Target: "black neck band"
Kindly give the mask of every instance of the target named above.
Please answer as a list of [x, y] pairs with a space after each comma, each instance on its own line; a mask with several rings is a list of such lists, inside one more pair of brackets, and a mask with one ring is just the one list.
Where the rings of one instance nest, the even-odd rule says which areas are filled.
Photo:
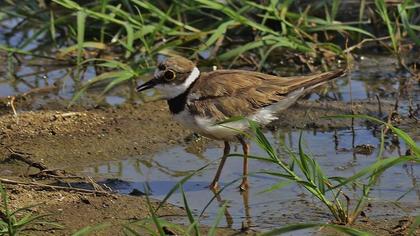
[[181, 94], [176, 97], [169, 100], [167, 100], [167, 102], [169, 106], [170, 112], [173, 114], [177, 114], [181, 112], [185, 109], [185, 105], [187, 100], [188, 95], [191, 89], [195, 83], [199, 78], [197, 78], [188, 88], [185, 92]]

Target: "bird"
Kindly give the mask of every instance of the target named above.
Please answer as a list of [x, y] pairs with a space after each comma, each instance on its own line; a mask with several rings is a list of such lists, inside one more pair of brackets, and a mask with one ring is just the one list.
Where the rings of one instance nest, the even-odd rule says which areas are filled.
[[[230, 151], [230, 142], [239, 141], [243, 150], [243, 172], [242, 181], [239, 187], [240, 191], [245, 191], [249, 188], [248, 177], [248, 157], [250, 150], [250, 146], [243, 133], [250, 128], [248, 120], [252, 120], [264, 126], [278, 118], [277, 114], [293, 105], [297, 99], [312, 89], [330, 80], [343, 75], [345, 70], [341, 69], [333, 71], [300, 76], [281, 77], [252, 71], [231, 69], [223, 70], [216, 70], [209, 72], [201, 72], [194, 62], [182, 56], [171, 56], [158, 63], [152, 79], [140, 85], [135, 89], [139, 92], [153, 88], [159, 92], [162, 99], [166, 100], [173, 118], [184, 126], [199, 134], [214, 140], [220, 140], [224, 142], [224, 150], [217, 171], [209, 187], [213, 190], [219, 188], [219, 179], [223, 168]], [[246, 119], [229, 119], [233, 117], [243, 117]]]

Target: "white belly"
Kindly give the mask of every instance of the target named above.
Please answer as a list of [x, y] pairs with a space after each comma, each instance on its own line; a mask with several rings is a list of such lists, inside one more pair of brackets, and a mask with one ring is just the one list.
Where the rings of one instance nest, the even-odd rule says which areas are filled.
[[231, 140], [242, 131], [246, 130], [248, 127], [248, 121], [244, 120], [218, 125], [214, 124], [217, 123], [211, 119], [206, 118], [197, 116], [193, 116], [187, 109], [175, 115], [174, 116], [175, 120], [184, 126], [202, 135], [213, 139], [222, 140]]
[[286, 109], [294, 103], [303, 94], [304, 88], [290, 93], [287, 98], [280, 101], [269, 106], [262, 108], [257, 112], [249, 116], [242, 120], [221, 124], [216, 124], [217, 122], [212, 119], [206, 117], [194, 116], [189, 112], [188, 108], [174, 116], [175, 119], [184, 126], [202, 135], [213, 139], [224, 140], [231, 140], [235, 138], [235, 136], [242, 133], [250, 128], [248, 120], [252, 120], [257, 122], [260, 124], [265, 125], [277, 119], [276, 113]]

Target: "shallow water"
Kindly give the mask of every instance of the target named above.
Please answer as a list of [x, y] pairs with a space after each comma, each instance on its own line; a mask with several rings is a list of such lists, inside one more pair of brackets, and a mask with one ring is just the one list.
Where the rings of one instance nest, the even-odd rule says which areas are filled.
[[[213, 145], [205, 150], [201, 155], [188, 153], [183, 147], [178, 147], [157, 153], [146, 160], [142, 157], [131, 157], [124, 161], [108, 163], [104, 165], [86, 168], [85, 173], [103, 179], [117, 179], [121, 181], [105, 181], [110, 187], [122, 193], [129, 194], [134, 188], [144, 192], [145, 184], [149, 187], [153, 198], [163, 199], [173, 186], [185, 176], [208, 163], [212, 164], [190, 179], [183, 186], [187, 196], [190, 207], [199, 213], [215, 194], [207, 188], [218, 166], [214, 161], [218, 159], [222, 149]], [[237, 188], [239, 182], [230, 185], [221, 194], [220, 199], [215, 200], [205, 212], [205, 217], [200, 221], [205, 224], [212, 224], [222, 202], [228, 202], [228, 215], [221, 225], [239, 229], [244, 222], [258, 229], [267, 229], [293, 223], [304, 222], [325, 222], [331, 219], [326, 210], [302, 188], [296, 185], [289, 185], [277, 191], [260, 193], [279, 181], [285, 181], [260, 174], [250, 177], [250, 191], [248, 196], [240, 193]], [[349, 130], [341, 130], [337, 132], [338, 140], [337, 146], [335, 142], [335, 136], [333, 132], [316, 133], [311, 131], [303, 131], [304, 142], [308, 146], [307, 150], [313, 155], [320, 164], [325, 172], [332, 176], [350, 176], [362, 168], [374, 162], [378, 149], [369, 155], [357, 154], [353, 153], [352, 148], [353, 133]], [[382, 209], [375, 211], [375, 202], [392, 202], [404, 195], [400, 202], [418, 204], [419, 208], [408, 214], [420, 214], [420, 186], [417, 182], [420, 177], [420, 165], [410, 163], [393, 167], [385, 172], [372, 192], [373, 211], [368, 216], [375, 217], [385, 213]], [[234, 180], [240, 178], [242, 171], [242, 158], [231, 157], [227, 162], [221, 177], [221, 184], [225, 185]], [[293, 150], [297, 150], [299, 131], [284, 131], [280, 130], [275, 133], [266, 133], [273, 144], [277, 144], [280, 136]], [[356, 127], [354, 141], [355, 145], [364, 144], [370, 144], [376, 147], [379, 143], [378, 138], [374, 137], [371, 130], [363, 127]], [[272, 164], [255, 160], [250, 160], [250, 172], [256, 172], [262, 170], [279, 170]], [[395, 156], [405, 152], [405, 146], [399, 146], [387, 145], [384, 155], [388, 157]], [[178, 191], [168, 201], [174, 204], [183, 206], [181, 196]], [[266, 156], [253, 142], [251, 149], [252, 155]], [[234, 152], [241, 152], [240, 146], [235, 144]], [[351, 198], [355, 198], [354, 191], [346, 191]]]
[[[124, 161], [113, 162], [86, 168], [84, 173], [102, 179], [112, 188], [127, 195], [136, 189], [144, 192], [146, 184], [154, 198], [163, 199], [173, 186], [184, 177], [206, 164], [212, 164], [186, 182], [183, 187], [187, 195], [189, 205], [198, 215], [215, 194], [207, 188], [215, 174], [222, 147], [213, 141], [201, 154], [188, 153], [189, 148], [179, 146], [156, 154], [147, 158], [143, 157], [129, 157]], [[288, 185], [277, 191], [260, 193], [282, 180], [260, 174], [250, 177], [250, 192], [246, 195], [240, 193], [237, 188], [239, 181], [227, 187], [221, 194], [206, 210], [200, 223], [211, 225], [222, 204], [226, 202], [229, 206], [221, 225], [238, 229], [246, 225], [258, 230], [265, 230], [294, 223], [313, 222], [327, 222], [333, 218], [324, 207], [301, 187], [296, 185]], [[325, 173], [331, 176], [350, 176], [375, 161], [380, 141], [379, 136], [372, 128], [359, 126], [354, 129], [343, 129], [329, 132], [303, 131], [304, 142], [307, 150], [320, 164]], [[335, 100], [348, 102], [352, 100], [377, 100], [376, 95], [382, 100], [393, 101], [399, 94], [403, 94], [398, 106], [402, 115], [407, 114], [410, 97], [414, 103], [420, 102], [417, 94], [420, 86], [414, 86], [406, 91], [399, 78], [408, 77], [406, 73], [398, 74], [392, 68], [393, 60], [370, 58], [367, 63], [361, 63], [354, 73], [331, 83], [327, 93], [313, 93], [308, 98], [312, 100]], [[420, 165], [411, 163], [392, 167], [383, 174], [371, 194], [372, 209], [368, 213], [369, 217], [374, 218], [390, 214], [387, 204], [396, 203], [397, 198], [404, 205], [415, 206], [407, 212], [392, 210], [391, 216], [414, 215], [420, 214]], [[270, 141], [285, 158], [287, 157], [279, 144], [280, 140], [296, 152], [300, 130], [279, 129], [275, 132], [265, 131]], [[225, 185], [236, 179], [240, 179], [242, 172], [242, 159], [233, 157], [228, 160], [221, 177], [221, 184]], [[402, 155], [407, 151], [402, 141], [398, 145], [386, 139], [384, 157], [390, 157]], [[274, 165], [260, 161], [250, 160], [250, 172], [256, 172], [262, 170], [279, 170]], [[355, 147], [365, 144], [371, 145], [376, 148], [369, 154], [355, 154]], [[178, 191], [168, 199], [171, 203], [182, 206], [182, 197]], [[267, 156], [252, 142], [251, 155]], [[347, 194], [354, 201], [361, 193], [348, 188]], [[233, 152], [240, 153], [242, 148], [236, 143]], [[302, 231], [302, 235], [311, 234], [310, 231]], [[381, 64], [387, 69], [379, 70]]]
[[[331, 100], [348, 102], [352, 100], [377, 100], [377, 98], [384, 100], [395, 101], [396, 97], [402, 97], [399, 102], [401, 112], [407, 112], [409, 103], [408, 96], [413, 104], [419, 104], [420, 98], [420, 86], [417, 84], [404, 84], [407, 80], [403, 79], [410, 77], [410, 73], [396, 71], [395, 67], [396, 59], [391, 57], [380, 55], [365, 55], [361, 61], [355, 64], [354, 71], [349, 75], [329, 83], [328, 90], [320, 90], [316, 93], [311, 94], [309, 99], [314, 100]], [[74, 93], [75, 87], [75, 77], [76, 69], [67, 65], [62, 65], [60, 61], [56, 61], [49, 59], [41, 59], [30, 56], [26, 56], [20, 59], [24, 62], [15, 64], [13, 72], [16, 78], [9, 77], [8, 70], [4, 71], [0, 71], [0, 97], [13, 96], [19, 95], [37, 88], [44, 88], [53, 85], [57, 87], [57, 91], [50, 93], [45, 96], [34, 96], [31, 100], [32, 106], [25, 109], [36, 109], [52, 100], [66, 101], [71, 99]], [[107, 93], [102, 102], [112, 105], [118, 105], [126, 102], [130, 95], [127, 86], [122, 86]], [[96, 73], [93, 66], [88, 66], [82, 75], [82, 84], [95, 77]], [[100, 94], [106, 84], [101, 84], [89, 89], [90, 94], [94, 95]], [[86, 103], [97, 101], [95, 97], [89, 96], [84, 96], [82, 101]], [[145, 95], [148, 96], [154, 96], [153, 91]], [[141, 78], [138, 83], [142, 83]]]
[[[217, 161], [223, 149], [212, 142], [203, 153], [198, 154], [190, 153], [182, 146], [162, 151], [151, 156], [132, 156], [123, 161], [110, 162], [97, 166], [86, 167], [83, 172], [98, 179], [102, 179], [107, 185], [123, 194], [128, 194], [137, 189], [144, 192], [144, 185], [148, 186], [153, 198], [162, 199], [179, 180], [206, 164], [212, 164], [185, 183], [183, 187], [187, 195], [189, 205], [198, 214], [214, 195], [207, 187], [212, 179], [217, 167]], [[262, 230], [300, 222], [326, 222], [332, 218], [324, 208], [301, 187], [294, 185], [288, 185], [277, 191], [260, 193], [282, 180], [260, 174], [250, 177], [250, 192], [246, 195], [238, 192], [239, 181], [227, 187], [205, 212], [200, 223], [211, 225], [221, 205], [226, 202], [229, 206], [220, 225], [239, 229], [243, 225]], [[400, 96], [399, 110], [402, 115], [407, 115], [409, 103], [420, 104], [420, 85], [407, 85], [399, 78], [407, 78], [409, 74], [395, 71], [395, 59], [389, 56], [367, 55], [361, 62], [356, 64], [355, 70], [348, 76], [334, 81], [330, 85], [327, 93], [313, 93], [308, 98], [312, 100], [335, 100], [348, 102], [352, 100], [369, 100], [376, 99], [393, 101]], [[330, 176], [350, 176], [362, 168], [374, 162], [378, 151], [376, 148], [370, 155], [356, 154], [352, 151], [357, 145], [368, 144], [378, 147], [379, 142], [378, 135], [370, 128], [359, 126], [353, 130], [344, 129], [333, 132], [316, 132], [309, 130], [303, 131], [306, 148]], [[73, 95], [75, 82], [74, 68], [57, 64], [55, 60], [42, 59], [25, 56], [22, 64], [12, 62], [16, 78], [11, 78], [0, 67], [0, 98], [22, 94], [36, 88], [41, 88], [54, 85], [58, 88], [57, 92], [30, 98], [31, 106], [17, 109], [35, 109], [45, 105], [52, 100], [69, 101]], [[391, 167], [379, 180], [372, 192], [373, 209], [367, 213], [370, 218], [390, 214], [383, 205], [391, 204], [401, 197], [401, 205], [414, 207], [406, 211], [392, 211], [391, 216], [420, 214], [420, 165], [412, 163]], [[0, 21], [0, 43], [28, 50], [38, 47], [37, 43], [22, 46], [22, 42], [34, 33], [33, 29], [16, 34], [8, 39], [5, 35], [18, 23], [18, 19]], [[267, 130], [266, 134], [273, 145], [277, 147], [280, 139], [296, 151], [300, 131], [280, 129], [273, 133]], [[242, 159], [233, 157], [228, 160], [221, 178], [221, 186], [241, 177], [242, 172]], [[111, 91], [105, 98], [104, 102], [114, 106], [127, 102], [127, 93], [123, 89]], [[405, 144], [395, 145], [387, 139], [385, 157], [398, 156], [406, 152]], [[264, 170], [277, 170], [275, 166], [260, 161], [250, 160], [250, 172]], [[168, 201], [174, 204], [183, 205], [180, 193], [176, 192]], [[96, 74], [93, 67], [88, 67], [83, 77], [87, 80], [92, 79]], [[252, 155], [266, 156], [253, 142], [251, 150]], [[104, 87], [98, 86], [90, 90], [91, 94], [100, 93]], [[353, 192], [350, 188], [347, 193], [354, 200], [360, 192]], [[241, 152], [240, 146], [235, 144], [233, 152]], [[38, 37], [40, 44], [45, 34]], [[283, 154], [282, 147], [277, 150]], [[90, 97], [84, 98], [95, 100]]]
[[[183, 185], [190, 205], [198, 215], [214, 195], [207, 187], [213, 178], [222, 149], [213, 141], [202, 154], [189, 153], [182, 145], [147, 157], [141, 156], [127, 157], [125, 161], [112, 162], [97, 166], [86, 167], [83, 173], [102, 180], [110, 187], [124, 194], [128, 194], [137, 189], [144, 192], [144, 185], [148, 184], [153, 198], [162, 199], [175, 184], [185, 176], [206, 164], [211, 163], [209, 167], [197, 174]], [[326, 222], [332, 218], [325, 209], [302, 188], [295, 185], [288, 185], [277, 191], [260, 193], [281, 180], [271, 177], [258, 175], [250, 177], [251, 188], [248, 195], [240, 194], [237, 188], [239, 182], [230, 185], [222, 192], [220, 198], [215, 200], [204, 213], [200, 223], [211, 225], [222, 203], [227, 202], [228, 209], [220, 225], [239, 229], [243, 225], [260, 230], [301, 222]], [[376, 95], [381, 100], [393, 102], [400, 93], [399, 110], [400, 114], [407, 115], [409, 103], [420, 104], [420, 85], [408, 86], [402, 83], [408, 74], [394, 71], [395, 60], [388, 57], [372, 56], [357, 64], [354, 72], [329, 84], [327, 92], [311, 93], [309, 100], [327, 100], [348, 102], [352, 100], [377, 100]], [[333, 132], [317, 132], [309, 130], [303, 131], [307, 151], [311, 153], [321, 165], [325, 173], [331, 176], [350, 176], [362, 168], [374, 162], [378, 151], [376, 148], [370, 155], [356, 154], [352, 151], [357, 145], [368, 144], [378, 147], [379, 141], [378, 135], [370, 128], [359, 126], [354, 130], [344, 129]], [[372, 192], [373, 209], [367, 215], [371, 217], [382, 216], [390, 213], [382, 206], [395, 201], [402, 196], [403, 205], [415, 206], [409, 212], [393, 211], [391, 215], [396, 217], [404, 214], [416, 215], [420, 214], [420, 166], [412, 163], [396, 166], [385, 172]], [[73, 71], [64, 67], [51, 68], [47, 72], [44, 67], [23, 65], [18, 68], [16, 75], [25, 80], [0, 80], [0, 97], [17, 95], [29, 91], [34, 88], [45, 87], [58, 82], [58, 92], [50, 93], [46, 96], [36, 96], [31, 100], [33, 109], [39, 107], [52, 100], [70, 100], [74, 89]], [[275, 133], [265, 132], [271, 143], [277, 147], [280, 153], [279, 140], [296, 150], [300, 131], [279, 129]], [[242, 159], [233, 157], [228, 160], [221, 177], [221, 184], [224, 185], [240, 177], [242, 173]], [[127, 100], [126, 93], [119, 90], [113, 90], [104, 98], [105, 102], [112, 105], [122, 104]], [[406, 153], [405, 144], [395, 145], [387, 139], [385, 157], [397, 156]], [[275, 166], [260, 161], [250, 160], [250, 171], [255, 172], [263, 169], [276, 170]], [[177, 191], [168, 202], [183, 206], [181, 196]], [[253, 142], [251, 150], [252, 155], [266, 156]], [[85, 78], [93, 78], [95, 74], [92, 68], [86, 71]], [[100, 93], [103, 88], [97, 86], [91, 90], [91, 94]], [[359, 193], [349, 190], [348, 194], [354, 200]], [[242, 148], [237, 144], [232, 151], [240, 154]], [[147, 95], [154, 96], [153, 91]]]
[[[207, 188], [215, 173], [222, 150], [218, 143], [212, 141], [202, 153], [190, 153], [188, 148], [180, 146], [165, 150], [148, 157], [140, 156], [127, 157], [125, 161], [118, 161], [85, 168], [84, 173], [101, 180], [113, 189], [127, 195], [135, 189], [145, 192], [144, 185], [148, 186], [153, 198], [162, 199], [179, 180], [206, 164], [210, 165], [185, 183], [183, 187], [187, 195], [189, 205], [198, 215], [207, 203], [214, 197], [214, 193]], [[301, 187], [296, 185], [288, 185], [277, 191], [260, 193], [282, 180], [260, 174], [250, 177], [250, 190], [248, 194], [241, 194], [237, 188], [239, 181], [227, 187], [215, 201], [204, 212], [201, 223], [211, 225], [221, 205], [226, 202], [228, 207], [221, 225], [238, 229], [245, 225], [260, 230], [301, 222], [326, 222], [332, 218], [324, 208]], [[399, 113], [406, 116], [410, 102], [415, 105], [420, 103], [420, 85], [404, 85], [404, 78], [410, 77], [408, 73], [395, 71], [395, 58], [386, 56], [366, 55], [356, 64], [353, 72], [349, 75], [329, 83], [328, 90], [310, 94], [309, 100], [327, 100], [348, 102], [354, 100], [383, 100], [393, 102], [399, 96]], [[371, 128], [360, 126], [353, 131], [345, 128], [336, 132], [317, 132], [304, 129], [303, 134], [306, 149], [321, 165], [325, 173], [331, 176], [350, 176], [362, 168], [374, 162], [378, 151], [379, 137]], [[42, 96], [33, 96], [28, 107], [21, 109], [34, 109], [44, 106], [51, 100], [68, 101], [73, 96], [75, 83], [75, 70], [49, 59], [42, 59], [25, 56], [22, 64], [15, 64], [14, 70], [16, 78], [8, 78], [6, 69], [0, 81], [0, 97], [19, 95], [37, 88], [42, 88], [55, 85], [57, 90]], [[373, 209], [367, 214], [372, 217], [388, 214], [387, 208], [375, 206], [391, 203], [403, 196], [400, 201], [407, 205], [417, 206], [406, 212], [392, 211], [393, 217], [403, 214], [420, 215], [420, 166], [412, 163], [393, 167], [385, 172], [372, 192]], [[296, 151], [300, 130], [279, 129], [274, 132], [266, 131], [266, 135], [282, 156], [288, 158], [279, 144], [280, 140]], [[221, 178], [221, 186], [225, 185], [236, 179], [240, 179], [242, 172], [242, 158], [233, 157], [228, 159]], [[110, 91], [103, 101], [113, 106], [127, 102], [127, 87]], [[398, 156], [406, 152], [405, 144], [396, 145], [386, 139], [385, 157]], [[274, 165], [250, 159], [250, 172], [256, 172], [262, 170], [279, 170]], [[376, 149], [369, 155], [357, 154], [353, 152], [355, 146], [365, 144], [373, 145]], [[16, 47], [25, 35], [16, 35], [14, 39], [2, 38], [0, 33], [0, 43], [17, 42], [10, 45]], [[176, 192], [168, 201], [174, 204], [183, 206], [180, 193]], [[91, 79], [96, 75], [93, 67], [88, 67], [82, 78]], [[252, 142], [251, 155], [267, 156]], [[90, 94], [100, 93], [104, 87], [96, 86], [90, 90]], [[360, 192], [355, 192], [350, 189], [346, 193], [354, 200]], [[241, 147], [236, 144], [232, 150], [236, 153], [241, 153]], [[146, 96], [153, 96], [154, 92], [149, 92]], [[87, 96], [84, 101], [95, 98]], [[28, 45], [26, 49], [30, 49], [34, 45]], [[18, 22], [8, 22], [13, 25]]]

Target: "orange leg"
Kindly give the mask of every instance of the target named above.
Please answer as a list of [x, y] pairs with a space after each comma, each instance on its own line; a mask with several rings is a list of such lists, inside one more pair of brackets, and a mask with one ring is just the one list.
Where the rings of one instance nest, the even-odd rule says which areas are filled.
[[[233, 218], [231, 214], [229, 213], [228, 208], [226, 208], [224, 213], [225, 215], [227, 226], [229, 228], [231, 228], [233, 224]], [[211, 189], [213, 193], [214, 193], [217, 200], [220, 204], [221, 205], [225, 204], [226, 202], [227, 201], [223, 200], [220, 194], [219, 190], [215, 189]]]
[[218, 168], [215, 176], [212, 182], [209, 187], [209, 188], [214, 190], [218, 188], [218, 181], [220, 177], [223, 167], [230, 152], [230, 146], [228, 141], [224, 141], [224, 150], [222, 158]]
[[241, 231], [244, 232], [248, 231], [252, 226], [252, 221], [249, 204], [249, 191], [245, 191], [241, 193], [243, 200], [243, 208], [245, 212], [245, 215], [244, 220], [242, 223]]
[[249, 185], [247, 176], [248, 174], [248, 158], [250, 147], [250, 146], [242, 137], [238, 137], [239, 140], [242, 145], [243, 149], [244, 160], [243, 163], [243, 177], [241, 185], [239, 186], [240, 190], [241, 191], [245, 191], [247, 190]]

